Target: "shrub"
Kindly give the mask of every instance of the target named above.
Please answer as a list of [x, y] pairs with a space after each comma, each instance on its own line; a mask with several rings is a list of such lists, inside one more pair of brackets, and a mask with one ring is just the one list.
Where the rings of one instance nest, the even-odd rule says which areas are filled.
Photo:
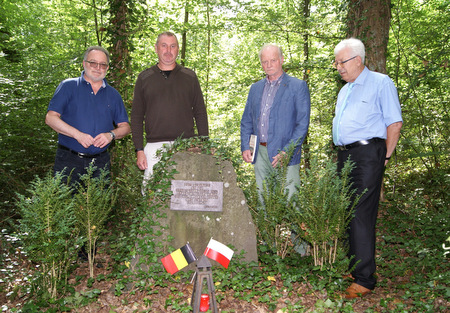
[[275, 167], [273, 171], [266, 177], [263, 183], [263, 188], [258, 206], [255, 210], [254, 217], [260, 239], [264, 242], [264, 248], [282, 258], [282, 259], [292, 250], [293, 246], [291, 239], [292, 221], [291, 214], [296, 212], [295, 194], [289, 198], [289, 192], [286, 188], [290, 182], [286, 180], [288, 163], [295, 149], [295, 145], [291, 144], [279, 166]]
[[[346, 234], [346, 229], [353, 215], [353, 209], [361, 196], [355, 194], [356, 190], [352, 189], [349, 175], [353, 167], [352, 163], [348, 160], [345, 164], [340, 174], [337, 173], [337, 166], [335, 162], [326, 159], [321, 161], [317, 157], [310, 159], [310, 166], [300, 173], [301, 185], [293, 196], [289, 198], [289, 193], [286, 187], [288, 183], [286, 177], [288, 162], [283, 162], [282, 166], [277, 166], [274, 170], [265, 180], [261, 196], [262, 202], [255, 211], [254, 216], [260, 239], [266, 244], [259, 248], [263, 251], [267, 250], [283, 258], [298, 244], [304, 245], [310, 243], [312, 247], [312, 253], [315, 266], [322, 266], [327, 263], [332, 265], [336, 260], [337, 256], [345, 255], [344, 246], [342, 242]], [[286, 154], [286, 160], [289, 160], [294, 148], [292, 144]]]
[[341, 241], [345, 238], [348, 225], [353, 215], [353, 210], [362, 195], [355, 195], [356, 189], [352, 189], [352, 185], [349, 175], [353, 167], [353, 165], [350, 160], [346, 161], [340, 174], [337, 173], [336, 163], [330, 160], [326, 160], [320, 163], [317, 156], [311, 160], [310, 168], [301, 173], [301, 186], [298, 192], [298, 203], [300, 210], [292, 214], [294, 226], [301, 238], [311, 243], [314, 261], [315, 266], [322, 266], [327, 263], [332, 264], [336, 261], [336, 257], [344, 246]]
[[77, 192], [74, 196], [74, 210], [78, 227], [84, 237], [84, 241], [87, 241], [87, 246], [88, 260], [90, 272], [90, 278], [94, 277], [94, 265], [97, 241], [104, 228], [104, 224], [116, 200], [116, 195], [108, 177], [109, 171], [101, 169], [99, 177], [93, 177], [96, 168], [92, 162], [87, 169], [87, 173], [80, 177], [80, 183], [77, 188]]
[[21, 213], [19, 238], [23, 241], [24, 249], [31, 261], [38, 264], [37, 278], [34, 282], [39, 289], [54, 299], [58, 293], [58, 287], [67, 282], [68, 268], [76, 253], [76, 247], [78, 243], [78, 231], [75, 227], [75, 219], [73, 211], [73, 205], [70, 187], [62, 182], [63, 175], [58, 173], [54, 177], [50, 171], [43, 179], [36, 177], [28, 190], [30, 197], [19, 194], [17, 205]]

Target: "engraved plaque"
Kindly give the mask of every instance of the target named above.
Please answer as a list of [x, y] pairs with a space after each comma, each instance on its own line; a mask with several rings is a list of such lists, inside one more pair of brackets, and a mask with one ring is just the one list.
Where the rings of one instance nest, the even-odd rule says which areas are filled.
[[172, 180], [171, 189], [172, 193], [170, 205], [170, 210], [195, 211], [222, 212], [223, 202], [223, 182], [203, 181]]

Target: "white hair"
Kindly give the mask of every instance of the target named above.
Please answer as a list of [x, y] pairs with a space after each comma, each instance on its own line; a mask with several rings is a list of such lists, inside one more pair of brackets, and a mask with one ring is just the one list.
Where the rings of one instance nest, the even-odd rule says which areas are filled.
[[268, 48], [272, 47], [277, 49], [280, 60], [283, 58], [283, 54], [282, 49], [278, 46], [274, 44], [265, 44], [260, 50], [258, 55], [259, 55], [260, 62], [261, 60], [262, 52]]
[[341, 50], [342, 50], [346, 48], [350, 49], [354, 55], [362, 57], [361, 58], [363, 64], [365, 60], [365, 47], [361, 40], [354, 38], [351, 38], [343, 40], [335, 47], [334, 52], [335, 57]]

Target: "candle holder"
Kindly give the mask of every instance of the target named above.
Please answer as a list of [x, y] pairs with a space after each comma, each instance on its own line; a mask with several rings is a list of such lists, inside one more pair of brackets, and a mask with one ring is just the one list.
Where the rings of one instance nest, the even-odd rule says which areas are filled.
[[[205, 312], [209, 309], [214, 313], [218, 313], [216, 300], [215, 295], [215, 290], [213, 281], [212, 276], [211, 264], [208, 259], [204, 254], [197, 263], [197, 267], [195, 272], [195, 276], [193, 292], [191, 300], [192, 305], [194, 313]], [[207, 293], [202, 291], [204, 286], [208, 287], [207, 288]], [[206, 284], [203, 282], [206, 281]]]

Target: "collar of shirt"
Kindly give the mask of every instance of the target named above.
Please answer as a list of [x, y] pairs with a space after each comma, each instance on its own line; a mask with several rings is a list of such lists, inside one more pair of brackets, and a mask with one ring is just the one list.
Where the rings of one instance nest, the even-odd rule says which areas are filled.
[[[369, 69], [366, 67], [365, 67], [358, 77], [357, 77], [353, 83], [359, 85], [363, 85], [366, 78], [369, 72]], [[349, 84], [351, 83], [347, 83], [347, 87]]]
[[269, 80], [267, 75], [266, 74], [266, 79], [265, 86], [270, 85], [275, 86], [273, 85], [280, 84], [284, 76], [285, 76], [285, 72], [283, 71], [282, 75], [278, 78], [275, 80], [271, 81]]
[[[91, 85], [90, 84], [89, 82], [85, 80], [84, 75], [85, 71], [83, 70], [81, 74], [81, 81], [86, 84], [87, 84]], [[105, 77], [102, 81], [102, 85], [101, 88], [105, 88], [107, 84], [106, 81]]]

